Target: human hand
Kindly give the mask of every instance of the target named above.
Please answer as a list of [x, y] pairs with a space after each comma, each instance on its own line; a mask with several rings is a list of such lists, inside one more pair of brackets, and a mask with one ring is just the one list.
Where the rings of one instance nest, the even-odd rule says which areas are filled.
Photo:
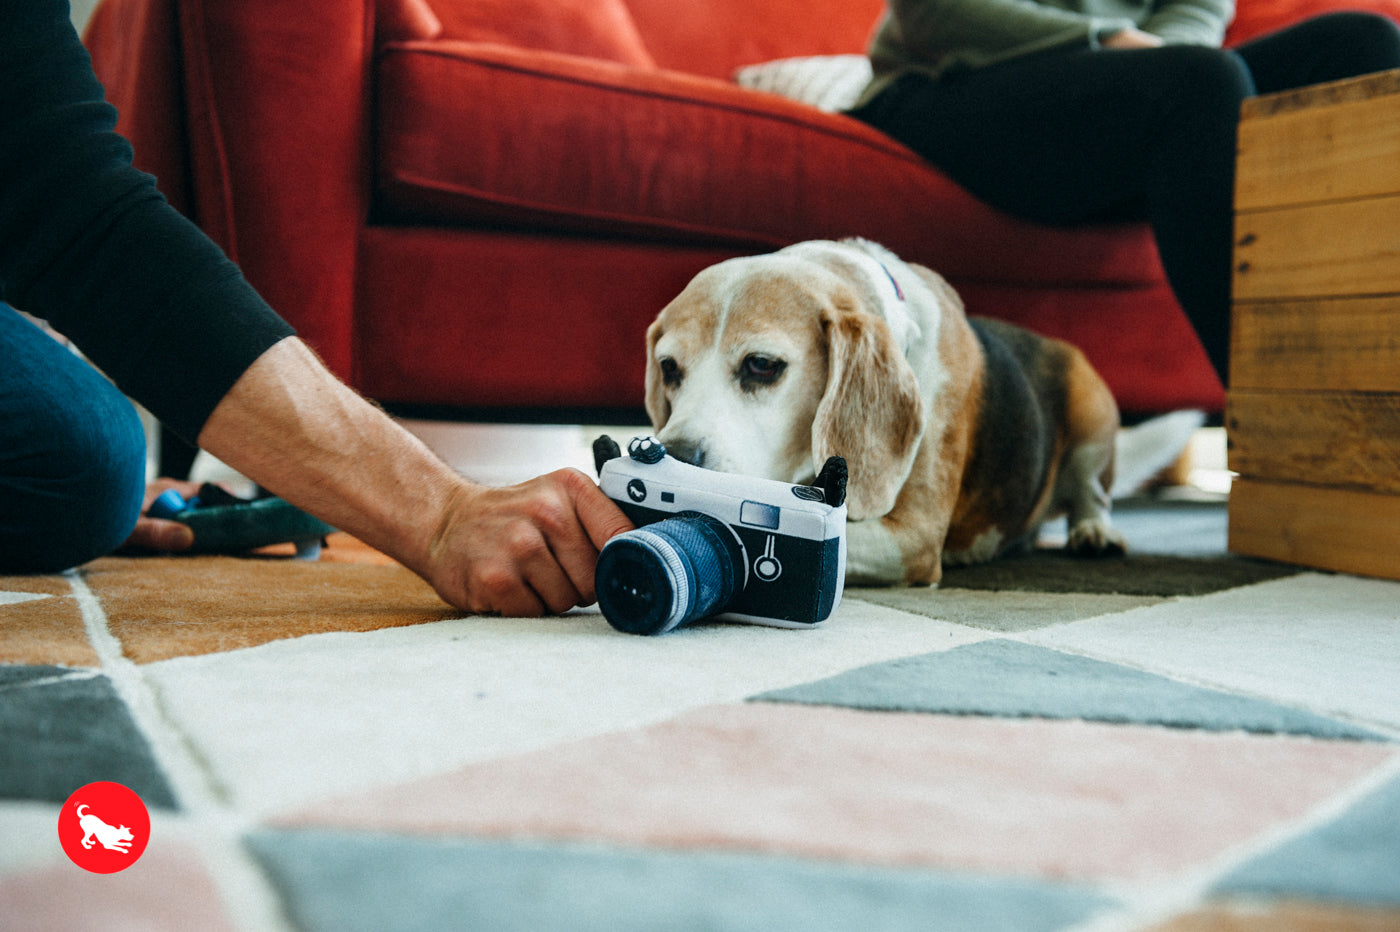
[[1159, 36], [1134, 28], [1126, 28], [1103, 39], [1100, 43], [1101, 47], [1107, 49], [1131, 49], [1154, 48], [1162, 46], [1164, 42]]
[[566, 468], [511, 487], [493, 488], [463, 484], [452, 496], [428, 550], [428, 565], [420, 572], [447, 603], [472, 612], [524, 617], [560, 612], [595, 601], [593, 576], [599, 550], [611, 537], [633, 527], [618, 507], [581, 471]]
[[331, 374], [305, 344], [293, 336], [270, 347], [244, 373], [214, 409], [197, 438], [200, 447], [285, 500], [397, 560], [425, 579], [446, 602], [466, 611], [521, 615], [559, 612], [594, 601], [593, 576], [599, 550], [612, 536], [632, 526], [625, 516], [582, 471], [566, 469], [502, 489], [480, 487], [460, 477], [418, 439]]
[[180, 522], [146, 516], [146, 512], [158, 496], [168, 489], [173, 489], [188, 500], [198, 494], [199, 487], [197, 483], [162, 478], [148, 484], [141, 508], [141, 514], [130, 536], [119, 550], [124, 551], [152, 551], [173, 553], [187, 550], [194, 544], [193, 530], [187, 525]]

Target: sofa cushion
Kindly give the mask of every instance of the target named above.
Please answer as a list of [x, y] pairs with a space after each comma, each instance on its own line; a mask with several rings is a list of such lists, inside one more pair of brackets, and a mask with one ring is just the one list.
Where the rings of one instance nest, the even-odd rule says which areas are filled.
[[659, 67], [728, 80], [738, 67], [787, 57], [864, 53], [875, 25], [885, 10], [886, 0], [684, 0], [627, 0], [629, 11], [648, 50]]
[[722, 245], [745, 250], [776, 248], [801, 239], [867, 236], [950, 276], [1043, 282], [1129, 284], [1160, 281], [1161, 270], [1146, 226], [1101, 225], [1077, 231], [1056, 230], [1012, 220], [976, 201], [904, 147], [856, 120], [711, 79], [523, 50], [445, 41], [394, 44], [384, 49], [378, 68], [377, 212], [393, 221], [509, 226]]
[[443, 26], [442, 38], [491, 43], [564, 53], [624, 63], [641, 67], [654, 67], [654, 63], [641, 38], [623, 0], [432, 0], [434, 9]]

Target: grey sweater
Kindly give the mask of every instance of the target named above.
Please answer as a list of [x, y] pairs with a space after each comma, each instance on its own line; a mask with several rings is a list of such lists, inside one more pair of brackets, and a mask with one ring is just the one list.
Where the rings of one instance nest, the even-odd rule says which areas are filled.
[[876, 33], [869, 52], [876, 77], [862, 95], [860, 104], [869, 100], [901, 74], [915, 70], [936, 78], [952, 71], [978, 68], [1035, 53], [1059, 49], [1098, 48], [1099, 40], [1131, 26], [1156, 35], [1168, 43], [1219, 47], [1234, 11], [1234, 0], [889, 0], [889, 8]]

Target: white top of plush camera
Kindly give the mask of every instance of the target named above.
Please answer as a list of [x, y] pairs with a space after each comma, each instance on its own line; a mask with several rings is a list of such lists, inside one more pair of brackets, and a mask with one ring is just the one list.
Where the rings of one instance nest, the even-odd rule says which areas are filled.
[[[815, 486], [795, 485], [775, 480], [717, 472], [688, 464], [664, 454], [664, 447], [648, 436], [631, 441], [628, 454], [605, 462], [600, 473], [599, 487], [612, 499], [675, 514], [691, 510], [710, 515], [730, 524], [746, 526], [818, 541], [845, 535], [846, 505], [827, 505], [821, 490]], [[661, 454], [648, 463], [651, 449]]]

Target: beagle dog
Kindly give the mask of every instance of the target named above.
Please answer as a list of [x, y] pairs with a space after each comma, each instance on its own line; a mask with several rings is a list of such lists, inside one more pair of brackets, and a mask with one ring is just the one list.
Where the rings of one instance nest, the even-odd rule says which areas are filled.
[[657, 437], [679, 459], [708, 468], [806, 484], [829, 455], [844, 455], [849, 465], [848, 583], [872, 585], [936, 585], [944, 565], [984, 562], [1013, 547], [1030, 546], [1043, 520], [1068, 513], [1068, 550], [1085, 555], [1124, 551], [1124, 541], [1108, 519], [1119, 411], [1105, 384], [1078, 349], [1007, 324], [966, 315], [960, 298], [942, 277], [867, 240], [802, 242], [773, 254], [731, 260], [703, 270], [647, 329], [646, 408]]

